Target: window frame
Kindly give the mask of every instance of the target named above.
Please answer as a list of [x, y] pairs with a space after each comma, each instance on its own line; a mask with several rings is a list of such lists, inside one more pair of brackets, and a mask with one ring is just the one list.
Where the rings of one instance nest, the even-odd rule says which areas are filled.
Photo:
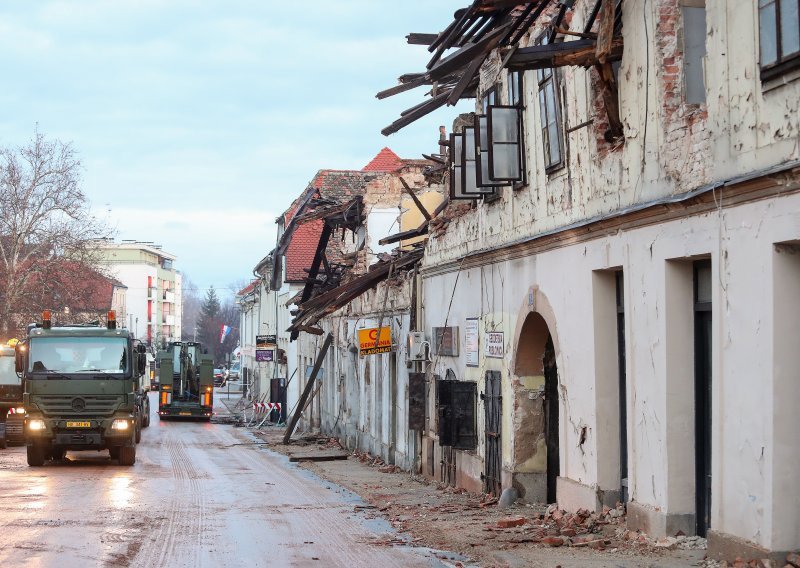
[[[759, 39], [758, 37], [760, 76], [762, 81], [768, 80], [779, 76], [795, 69], [800, 68], [800, 49], [787, 55], [782, 54], [782, 33], [781, 0], [759, 0], [756, 6], [758, 11], [758, 21]], [[774, 22], [775, 26], [773, 41], [776, 57], [775, 61], [765, 65], [761, 62], [761, 58], [764, 51], [764, 37], [761, 32], [762, 24], [762, 18], [763, 12], [770, 6], [774, 6], [775, 12]], [[800, 0], [792, 0], [798, 3], [798, 26], [800, 26]]]
[[524, 89], [524, 71], [509, 71], [506, 77], [507, 83], [507, 87], [506, 92], [509, 105], [517, 106], [521, 109], [520, 122], [520, 165], [522, 173], [522, 180], [512, 183], [512, 190], [516, 191], [525, 187], [528, 185], [527, 170], [527, 160], [525, 148]]
[[[565, 167], [563, 125], [560, 108], [560, 98], [557, 86], [557, 68], [544, 68], [535, 70], [540, 117], [540, 132], [542, 140], [543, 157], [545, 173], [550, 174]], [[555, 130], [558, 136], [558, 143], [559, 157], [558, 161], [552, 161], [552, 156], [548, 159], [550, 151], [550, 135], [549, 130], [550, 124], [547, 120], [547, 94], [545, 90], [549, 86], [552, 90], [552, 98]], [[544, 45], [550, 42], [548, 34], [544, 34], [537, 40], [537, 45]], [[544, 102], [541, 100], [544, 93]]]

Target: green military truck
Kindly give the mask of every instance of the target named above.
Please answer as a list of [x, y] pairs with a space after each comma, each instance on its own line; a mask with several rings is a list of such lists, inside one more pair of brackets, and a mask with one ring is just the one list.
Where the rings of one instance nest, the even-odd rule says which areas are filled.
[[0, 448], [5, 448], [8, 443], [20, 443], [24, 441], [23, 428], [25, 411], [23, 405], [23, 393], [21, 377], [15, 370], [15, 348], [16, 340], [12, 340], [8, 344], [0, 345]]
[[213, 414], [213, 361], [211, 356], [203, 354], [202, 345], [196, 342], [172, 342], [167, 350], [158, 352], [159, 376], [159, 407], [158, 414], [160, 419], [177, 418], [195, 418], [210, 421]]
[[134, 465], [136, 457], [136, 444], [139, 440], [142, 428], [149, 425], [149, 403], [143, 387], [145, 371], [145, 345], [132, 338], [128, 331], [116, 329], [115, 313], [109, 311], [107, 327], [79, 325], [52, 326], [49, 312], [45, 310], [41, 323], [29, 325], [27, 338], [16, 347], [16, 369], [24, 379], [24, 407], [27, 412], [24, 429], [28, 465], [41, 467], [47, 459], [61, 460], [68, 450], [108, 450], [112, 459], [117, 459], [121, 465]]

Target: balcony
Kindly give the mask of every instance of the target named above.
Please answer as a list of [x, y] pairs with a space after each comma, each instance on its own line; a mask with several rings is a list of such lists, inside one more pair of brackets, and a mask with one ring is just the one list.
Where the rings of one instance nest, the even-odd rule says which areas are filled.
[[175, 325], [175, 316], [172, 314], [166, 314], [162, 316], [162, 323], [165, 325], [171, 326]]
[[162, 296], [163, 302], [168, 303], [174, 303], [175, 301], [175, 293], [171, 291], [164, 291]]

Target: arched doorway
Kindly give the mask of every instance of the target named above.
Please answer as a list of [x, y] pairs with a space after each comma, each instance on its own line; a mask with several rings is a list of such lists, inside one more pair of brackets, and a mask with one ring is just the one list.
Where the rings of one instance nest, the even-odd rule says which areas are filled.
[[514, 443], [514, 475], [516, 484], [523, 489], [527, 500], [551, 503], [556, 502], [556, 485], [560, 471], [559, 448], [559, 402], [558, 373], [554, 340], [547, 323], [539, 312], [528, 312], [518, 336], [514, 371], [516, 376], [515, 391], [516, 409], [514, 423], [515, 438]]

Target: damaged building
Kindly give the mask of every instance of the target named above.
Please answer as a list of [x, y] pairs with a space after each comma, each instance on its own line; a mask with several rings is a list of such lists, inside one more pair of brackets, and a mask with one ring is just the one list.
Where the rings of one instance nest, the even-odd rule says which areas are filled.
[[[278, 246], [256, 268], [264, 295], [275, 297], [264, 315], [286, 362], [265, 372], [290, 380], [289, 408], [309, 389], [301, 422], [392, 463], [448, 484], [494, 495], [513, 489], [523, 500], [594, 511], [625, 503], [628, 527], [659, 537], [681, 533], [707, 536], [711, 558], [764, 557], [800, 548], [799, 440], [793, 408], [800, 397], [800, 350], [800, 144], [800, 38], [796, 1], [611, 0], [535, 1], [474, 0], [435, 33], [410, 33], [407, 43], [426, 46], [432, 57], [425, 69], [405, 74], [378, 99], [419, 88], [425, 97], [382, 131], [388, 136], [430, 113], [464, 99], [474, 100], [474, 112], [457, 116], [439, 152], [415, 163], [383, 153], [361, 173], [359, 190], [327, 199], [325, 191], [307, 191], [282, 218]], [[323, 345], [326, 351], [316, 386], [305, 383]], [[292, 281], [293, 246], [304, 247], [297, 279]], [[315, 226], [309, 246], [299, 227]]]

